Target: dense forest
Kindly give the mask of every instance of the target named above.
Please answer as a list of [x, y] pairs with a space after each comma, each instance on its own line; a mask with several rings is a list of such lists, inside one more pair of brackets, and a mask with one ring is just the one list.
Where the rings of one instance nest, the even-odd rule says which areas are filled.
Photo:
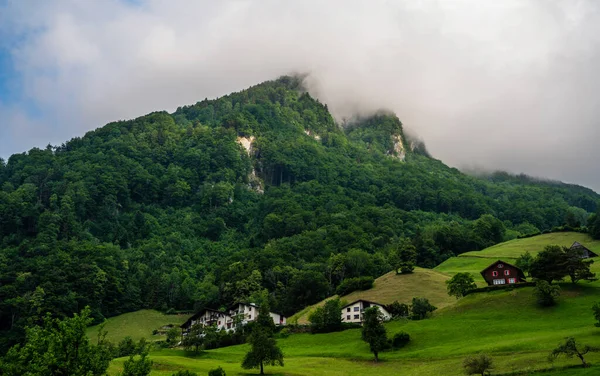
[[407, 138], [396, 115], [383, 112], [337, 124], [326, 107], [303, 90], [301, 77], [282, 77], [230, 95], [182, 107], [173, 113], [157, 112], [129, 121], [114, 122], [64, 144], [13, 155], [6, 162], [0, 159], [0, 353], [23, 337], [25, 327], [39, 322], [46, 311], [62, 318], [90, 305], [94, 320], [138, 309], [183, 310], [225, 307], [238, 300], [247, 300], [267, 289], [273, 310], [290, 314], [333, 293], [345, 279], [379, 275], [392, 270], [391, 254], [407, 244], [415, 246], [417, 266], [432, 267], [455, 254], [481, 249], [504, 240], [567, 225], [573, 227], [586, 226], [589, 218], [600, 233], [600, 220], [590, 214], [597, 212], [599, 196], [587, 188], [502, 173], [476, 177], [466, 175], [430, 157], [423, 143]]

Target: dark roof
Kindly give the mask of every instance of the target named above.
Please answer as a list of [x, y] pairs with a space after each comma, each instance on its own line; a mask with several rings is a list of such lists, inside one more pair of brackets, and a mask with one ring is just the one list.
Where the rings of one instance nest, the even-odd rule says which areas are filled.
[[597, 257], [598, 255], [590, 250], [579, 242], [575, 241], [571, 246], [570, 249], [580, 249], [585, 250], [591, 255], [593, 255], [593, 257]]
[[189, 318], [186, 322], [179, 326], [182, 328], [188, 327], [191, 323], [191, 321], [192, 321], [203, 315], [205, 312], [209, 311], [221, 314], [227, 314], [226, 312], [218, 311], [219, 310], [210, 309], [206, 308], [208, 309], [203, 309], [198, 312]]
[[385, 307], [385, 305], [377, 302], [370, 301], [363, 299], [359, 299], [343, 306], [342, 309], [355, 304], [356, 303], [362, 301], [371, 304], [375, 304], [380, 306]]
[[525, 279], [525, 275], [522, 270], [518, 267], [509, 263], [505, 262], [501, 260], [497, 260], [497, 261], [491, 264], [479, 273], [484, 277], [485, 280], [485, 272], [489, 269], [500, 263], [511, 267], [516, 269], [518, 272], [518, 277], [524, 279]]

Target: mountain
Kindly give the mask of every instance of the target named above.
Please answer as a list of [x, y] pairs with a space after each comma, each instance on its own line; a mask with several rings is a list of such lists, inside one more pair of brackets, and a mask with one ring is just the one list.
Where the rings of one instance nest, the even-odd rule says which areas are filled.
[[328, 296], [342, 280], [360, 276], [380, 276], [391, 270], [390, 251], [410, 242], [416, 249], [418, 266], [432, 267], [457, 254], [482, 249], [502, 241], [568, 224], [572, 226], [585, 225], [589, 215], [598, 209], [599, 194], [582, 187], [499, 173], [484, 177], [468, 176], [431, 157], [422, 143], [408, 138], [397, 115], [383, 111], [338, 125], [326, 107], [303, 89], [301, 77], [282, 77], [224, 97], [178, 108], [174, 113], [156, 112], [132, 120], [115, 122], [58, 146], [16, 154], [0, 164], [0, 335], [3, 348], [23, 337], [23, 328], [39, 321], [41, 313], [48, 311], [65, 317], [89, 305], [97, 322], [106, 317], [143, 308], [182, 310], [227, 306], [237, 300], [247, 300], [268, 289], [273, 310], [291, 314]]

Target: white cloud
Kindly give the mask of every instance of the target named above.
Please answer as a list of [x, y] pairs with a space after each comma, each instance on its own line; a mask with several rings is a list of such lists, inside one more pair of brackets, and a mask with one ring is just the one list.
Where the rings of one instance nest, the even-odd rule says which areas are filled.
[[[600, 83], [595, 72], [600, 53], [600, 15], [596, 1], [530, 0], [365, 1], [267, 0], [215, 1], [87, 1], [67, 0], [51, 2], [13, 1], [0, 19], [0, 36], [25, 35], [13, 54], [24, 78], [25, 96], [41, 109], [44, 121], [32, 124], [43, 135], [43, 128], [59, 124], [52, 132], [51, 142], [61, 141], [113, 120], [134, 117], [155, 110], [174, 110], [177, 106], [220, 95], [293, 71], [310, 71], [313, 91], [339, 116], [384, 107], [394, 110], [408, 127], [422, 136], [435, 156], [453, 165], [474, 165], [491, 169], [501, 169], [566, 180], [600, 188], [600, 167], [596, 166], [595, 144], [600, 138], [597, 122]], [[0, 140], [0, 149], [17, 152], [38, 144], [25, 134], [7, 134], [4, 127], [0, 129], [0, 138], [11, 138], [10, 144]]]

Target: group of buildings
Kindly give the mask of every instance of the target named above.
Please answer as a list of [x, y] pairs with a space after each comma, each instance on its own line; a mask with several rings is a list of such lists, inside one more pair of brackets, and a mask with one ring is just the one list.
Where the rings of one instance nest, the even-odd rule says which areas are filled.
[[[241, 302], [236, 304], [226, 312], [209, 309], [205, 309], [194, 315], [181, 326], [185, 334], [194, 324], [200, 324], [204, 326], [215, 326], [220, 330], [233, 331], [240, 325], [244, 325], [257, 319], [259, 306], [253, 303], [247, 303]], [[482, 276], [488, 285], [507, 285], [525, 282], [525, 275], [521, 269], [516, 266], [505, 262], [501, 260], [498, 260], [480, 272]], [[361, 324], [363, 321], [363, 314], [366, 309], [374, 306], [378, 307], [385, 320], [389, 320], [391, 316], [384, 304], [360, 299], [341, 307], [341, 318], [343, 322]], [[599, 256], [578, 242], [575, 242], [570, 248], [580, 250], [582, 258], [587, 258], [595, 257]], [[282, 314], [270, 312], [272, 318], [275, 325], [286, 325], [286, 319]]]

